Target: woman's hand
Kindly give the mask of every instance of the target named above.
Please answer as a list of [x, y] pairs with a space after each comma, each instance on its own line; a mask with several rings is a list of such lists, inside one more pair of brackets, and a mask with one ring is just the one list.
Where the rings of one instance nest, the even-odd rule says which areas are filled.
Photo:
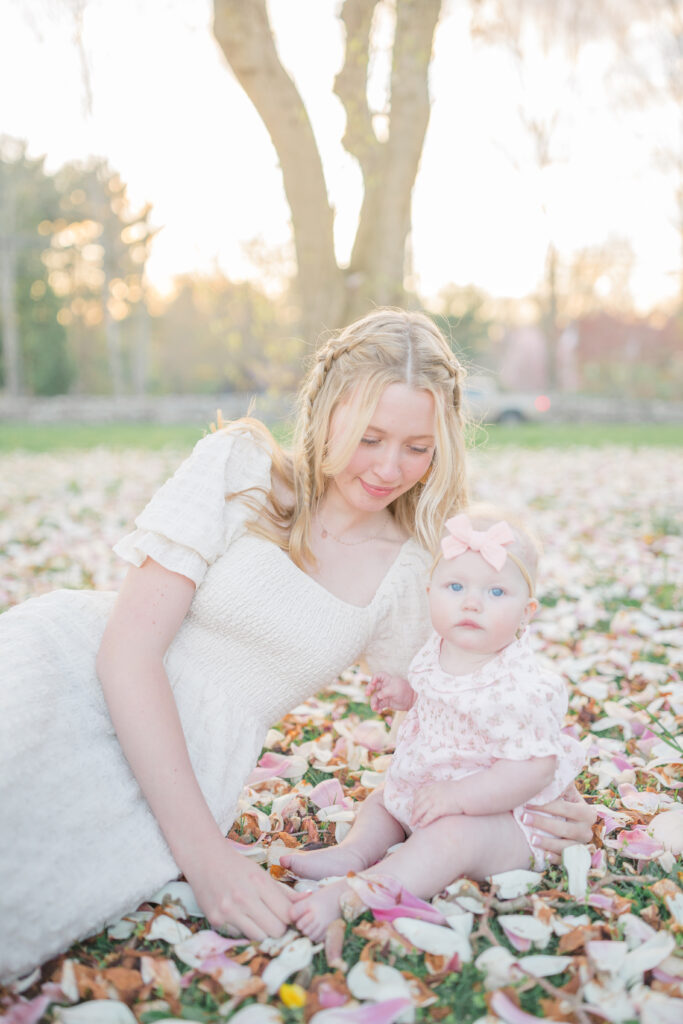
[[407, 710], [411, 708], [414, 702], [415, 694], [408, 681], [400, 677], [383, 673], [379, 673], [373, 676], [366, 690], [366, 694], [370, 701], [371, 709], [377, 713], [390, 709], [397, 710]]
[[185, 870], [185, 875], [202, 910], [213, 928], [220, 929], [231, 925], [242, 935], [253, 940], [262, 940], [267, 937], [281, 937], [289, 926], [291, 901], [296, 894], [286, 886], [274, 880], [270, 874], [252, 862], [244, 855], [232, 849], [226, 839], [222, 838], [208, 850], [203, 850], [200, 862]]
[[592, 838], [592, 827], [597, 819], [597, 811], [593, 805], [587, 803], [573, 784], [561, 796], [544, 805], [525, 804], [524, 822], [536, 831], [532, 839], [533, 845], [545, 851], [551, 863], [560, 863], [563, 849], [571, 845], [589, 843]]

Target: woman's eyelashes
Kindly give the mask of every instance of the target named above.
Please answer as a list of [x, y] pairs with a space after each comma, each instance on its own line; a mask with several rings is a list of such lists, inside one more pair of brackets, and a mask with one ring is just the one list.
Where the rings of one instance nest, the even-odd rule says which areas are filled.
[[[407, 448], [411, 453], [423, 455], [430, 451], [430, 446], [426, 446], [408, 445]], [[360, 443], [367, 446], [375, 446], [380, 443], [381, 439], [377, 438], [362, 437]]]

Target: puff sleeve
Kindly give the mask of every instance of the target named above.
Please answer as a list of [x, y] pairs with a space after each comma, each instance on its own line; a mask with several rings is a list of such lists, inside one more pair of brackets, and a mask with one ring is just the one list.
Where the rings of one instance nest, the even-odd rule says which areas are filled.
[[[249, 488], [263, 488], [267, 493], [271, 484], [271, 459], [269, 454], [248, 432], [220, 431], [208, 435], [198, 442], [189, 458], [184, 461], [173, 476], [166, 481], [135, 520], [136, 530], [117, 543], [113, 550], [128, 562], [140, 567], [148, 556], [167, 569], [186, 576], [199, 586], [208, 568], [246, 528], [246, 524], [253, 515], [252, 509], [240, 500], [226, 501], [226, 496]], [[264, 496], [255, 489], [253, 496], [257, 501]]]
[[427, 594], [428, 572], [431, 558], [414, 540], [404, 544], [400, 557], [400, 564], [392, 577], [392, 584], [382, 596], [380, 612], [372, 637], [366, 646], [363, 656], [372, 672], [386, 672], [406, 677], [412, 659], [425, 642], [431, 631]]

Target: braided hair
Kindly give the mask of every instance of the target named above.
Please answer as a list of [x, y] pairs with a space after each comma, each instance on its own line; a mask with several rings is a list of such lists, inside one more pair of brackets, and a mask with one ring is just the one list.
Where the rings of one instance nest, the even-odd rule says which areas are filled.
[[[329, 480], [347, 464], [369, 422], [380, 395], [388, 385], [398, 383], [429, 391], [434, 396], [436, 415], [436, 446], [428, 477], [392, 503], [391, 510], [397, 522], [428, 549], [436, 548], [446, 513], [466, 501], [464, 424], [461, 406], [461, 388], [464, 371], [433, 321], [421, 313], [379, 308], [328, 339], [317, 352], [299, 393], [297, 424], [291, 465], [294, 499], [289, 536], [289, 555], [301, 567], [314, 561], [310, 547], [312, 519]], [[353, 414], [332, 459], [327, 444], [332, 413], [340, 404], [353, 401]]]

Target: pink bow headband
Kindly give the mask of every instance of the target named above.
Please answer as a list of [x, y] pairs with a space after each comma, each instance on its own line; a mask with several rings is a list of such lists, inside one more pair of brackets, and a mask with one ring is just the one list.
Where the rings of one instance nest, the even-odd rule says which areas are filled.
[[508, 522], [501, 520], [482, 532], [474, 529], [468, 516], [461, 513], [446, 521], [445, 525], [448, 535], [441, 540], [442, 551], [445, 558], [454, 558], [468, 550], [478, 552], [496, 571], [500, 571], [508, 557], [518, 566], [528, 586], [530, 593], [533, 597], [533, 587], [530, 575], [522, 560], [511, 551], [506, 550], [505, 546], [516, 539]]

